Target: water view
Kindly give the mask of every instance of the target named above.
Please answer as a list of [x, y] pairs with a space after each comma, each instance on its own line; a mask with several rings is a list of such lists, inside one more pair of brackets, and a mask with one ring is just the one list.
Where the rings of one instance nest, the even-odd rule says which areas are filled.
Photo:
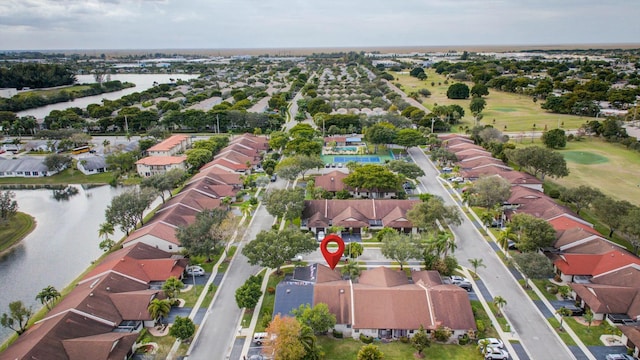
[[[170, 79], [178, 79], [187, 80], [196, 78], [200, 75], [186, 74], [117, 74], [111, 76], [111, 80], [119, 80], [123, 82], [128, 82], [136, 84], [136, 87], [123, 89], [119, 91], [81, 98], [78, 98], [72, 101], [54, 104], [18, 112], [17, 116], [25, 116], [30, 115], [35, 117], [41, 119], [48, 115], [52, 110], [63, 110], [70, 107], [75, 107], [86, 108], [89, 104], [96, 103], [101, 103], [102, 99], [115, 100], [121, 97], [132, 93], [145, 91], [153, 86], [154, 82], [161, 83], [167, 83], [171, 81]], [[78, 83], [95, 83], [94, 75], [78, 75], [77, 78]]]
[[[54, 191], [49, 189], [27, 190], [14, 190], [20, 210], [36, 218], [37, 225], [34, 231], [8, 253], [0, 257], [0, 281], [2, 288], [0, 295], [0, 313], [8, 312], [8, 303], [18, 300], [36, 309], [42, 306], [35, 298], [36, 294], [50, 284], [60, 291], [81, 273], [103, 253], [98, 246], [99, 242], [98, 231], [99, 226], [104, 220], [104, 212], [113, 197], [121, 193], [125, 189], [103, 186], [87, 189], [74, 184], [79, 193], [62, 201], [54, 199]], [[13, 332], [5, 328], [0, 328], [0, 340], [4, 341]], [[117, 229], [112, 238], [119, 239], [124, 235]]]

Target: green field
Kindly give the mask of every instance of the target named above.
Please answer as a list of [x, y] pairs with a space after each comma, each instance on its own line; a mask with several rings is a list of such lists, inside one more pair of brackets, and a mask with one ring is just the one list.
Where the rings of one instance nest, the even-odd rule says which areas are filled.
[[88, 85], [74, 85], [70, 86], [67, 86], [54, 89], [40, 90], [32, 90], [23, 92], [17, 96], [22, 96], [26, 97], [30, 95], [36, 95], [40, 96], [47, 97], [54, 95], [62, 91], [65, 91], [69, 93], [77, 93], [88, 89], [91, 87]]
[[14, 184], [25, 185], [57, 185], [80, 184], [108, 184], [113, 177], [113, 174], [109, 172], [90, 175], [85, 175], [77, 169], [67, 169], [55, 175], [47, 177], [14, 177], [0, 178], [0, 185]]
[[565, 156], [570, 172], [569, 176], [559, 179], [547, 179], [553, 182], [566, 187], [576, 187], [580, 185], [587, 185], [598, 189], [604, 193], [619, 200], [626, 200], [640, 206], [640, 167], [640, 153], [626, 149], [623, 145], [606, 142], [595, 138], [588, 139], [578, 142], [568, 142], [566, 148], [558, 151]]
[[9, 248], [20, 241], [34, 229], [36, 225], [35, 220], [32, 216], [21, 212], [18, 212], [11, 220], [0, 224], [0, 253]]
[[[534, 123], [537, 130], [550, 129], [561, 127], [568, 129], [576, 129], [592, 118], [550, 113], [540, 108], [541, 102], [534, 103], [532, 97], [489, 89], [490, 94], [484, 98], [488, 104], [483, 112], [483, 118], [480, 124], [491, 125], [502, 131], [509, 132], [523, 132], [532, 130]], [[427, 81], [421, 81], [404, 73], [390, 73], [397, 78], [393, 83], [401, 83], [403, 92], [408, 93], [416, 91], [422, 88], [427, 88], [433, 94], [428, 98], [422, 98], [423, 105], [431, 109], [435, 105], [447, 105], [456, 104], [462, 106], [465, 110], [465, 116], [462, 120], [468, 127], [475, 123], [469, 107], [470, 99], [464, 100], [451, 100], [446, 97], [446, 90], [454, 82], [444, 85], [446, 78], [438, 74], [432, 69], [427, 69]], [[466, 83], [471, 87], [473, 83]], [[431, 86], [432, 81], [435, 85]]]

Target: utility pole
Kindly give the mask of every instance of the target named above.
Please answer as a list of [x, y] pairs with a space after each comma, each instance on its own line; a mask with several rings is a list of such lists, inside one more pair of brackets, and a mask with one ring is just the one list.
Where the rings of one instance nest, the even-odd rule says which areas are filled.
[[216, 119], [217, 123], [216, 128], [216, 133], [218, 134], [220, 133], [219, 128], [219, 116], [220, 115], [216, 114]]
[[431, 132], [433, 135], [434, 129], [434, 125], [435, 119], [436, 118], [432, 117], [431, 122], [432, 123], [431, 126]]

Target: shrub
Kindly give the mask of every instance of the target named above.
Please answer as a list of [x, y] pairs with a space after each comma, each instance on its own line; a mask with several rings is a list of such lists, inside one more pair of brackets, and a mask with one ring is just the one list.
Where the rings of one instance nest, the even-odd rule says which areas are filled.
[[334, 329], [333, 328], [332, 333], [333, 337], [336, 338], [343, 338], [343, 333]]
[[470, 339], [468, 335], [467, 334], [463, 334], [463, 335], [459, 337], [458, 343], [461, 345], [465, 345], [469, 343], [470, 341]]
[[558, 287], [554, 285], [548, 285], [547, 288], [547, 292], [553, 295], [557, 294], [558, 292]]
[[369, 336], [362, 334], [361, 333], [359, 337], [360, 341], [361, 341], [366, 344], [371, 344], [373, 342], [373, 338]]
[[441, 342], [445, 342], [448, 341], [452, 333], [452, 331], [448, 328], [440, 326], [434, 331], [433, 335], [436, 340]]
[[403, 343], [409, 343], [409, 338], [405, 336], [401, 336], [399, 339], [400, 342]]
[[274, 287], [270, 286], [267, 289], [267, 293], [270, 294], [274, 294], [276, 290]]
[[548, 194], [551, 198], [556, 199], [558, 199], [560, 196], [560, 191], [557, 189], [551, 189]]
[[483, 333], [485, 330], [485, 326], [482, 320], [481, 319], [477, 319], [476, 322], [476, 326], [479, 333]]

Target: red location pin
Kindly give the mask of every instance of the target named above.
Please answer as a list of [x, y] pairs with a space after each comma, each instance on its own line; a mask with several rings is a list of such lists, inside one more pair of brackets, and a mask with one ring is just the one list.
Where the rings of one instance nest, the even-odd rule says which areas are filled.
[[[320, 246], [322, 253], [330, 268], [333, 270], [339, 262], [342, 255], [344, 254], [345, 244], [342, 238], [334, 234], [330, 234], [323, 239]], [[336, 252], [330, 252], [326, 246], [331, 242], [339, 244]]]

